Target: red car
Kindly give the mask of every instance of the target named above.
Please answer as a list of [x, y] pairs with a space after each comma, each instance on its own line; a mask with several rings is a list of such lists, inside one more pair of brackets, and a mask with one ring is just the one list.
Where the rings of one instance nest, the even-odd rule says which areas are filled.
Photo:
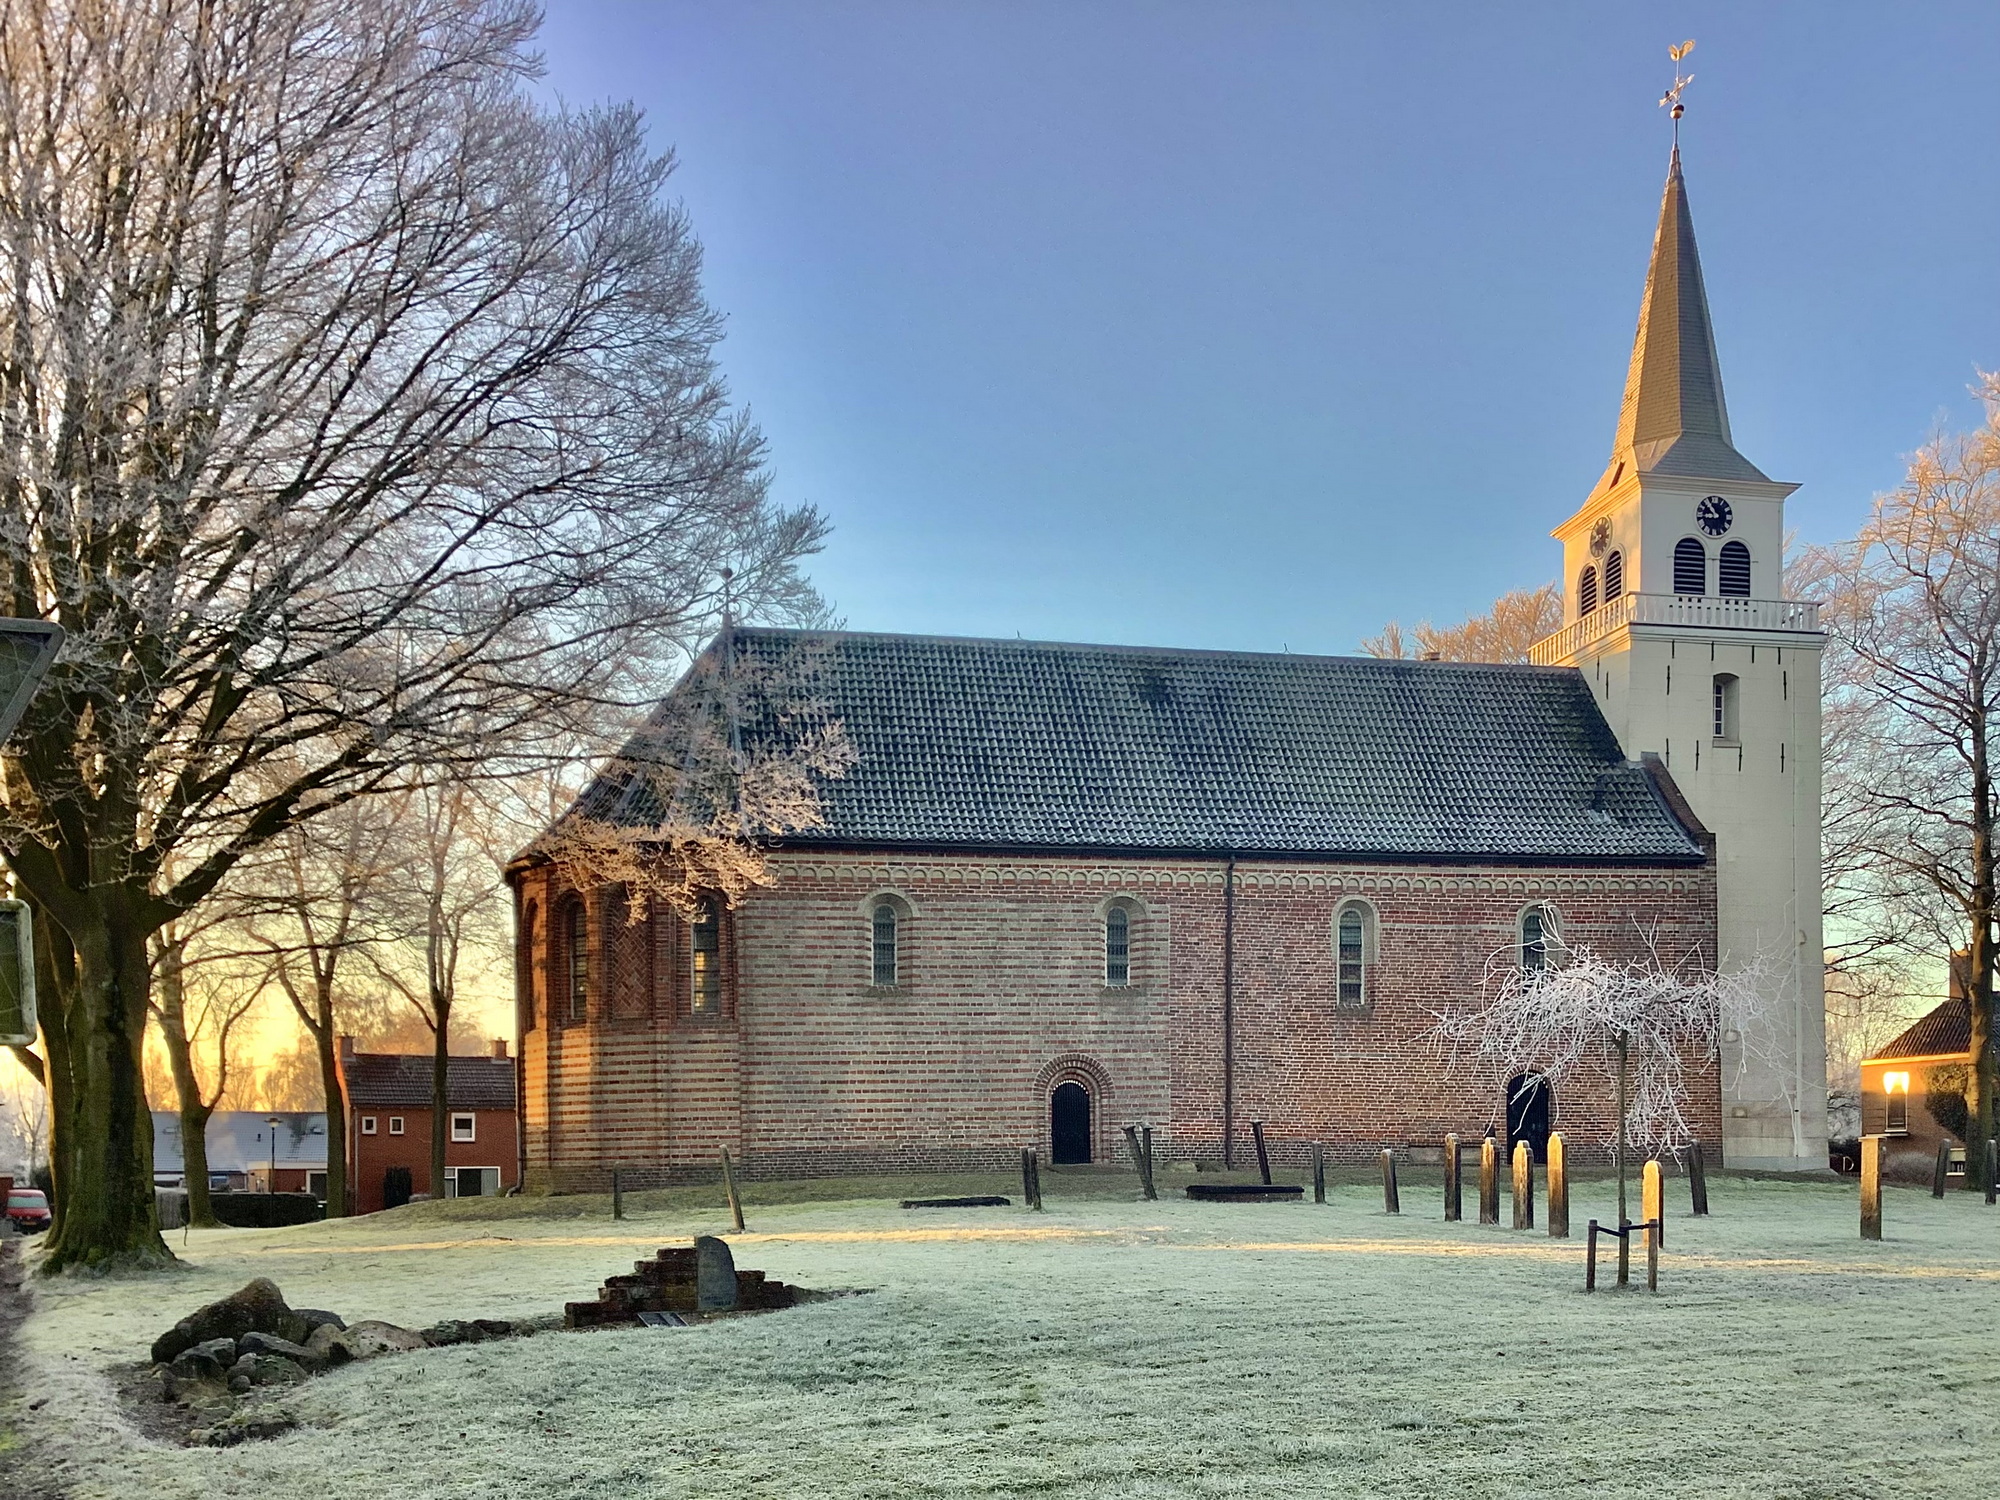
[[8, 1193], [6, 1213], [18, 1232], [31, 1233], [45, 1230], [51, 1225], [51, 1214], [46, 1196], [41, 1190], [32, 1188], [13, 1188]]

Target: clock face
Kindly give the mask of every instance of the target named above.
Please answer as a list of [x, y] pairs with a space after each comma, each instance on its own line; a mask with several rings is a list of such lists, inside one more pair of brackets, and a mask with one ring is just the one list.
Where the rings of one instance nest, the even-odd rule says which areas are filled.
[[1729, 530], [1733, 519], [1732, 507], [1722, 496], [1711, 495], [1700, 501], [1696, 508], [1696, 518], [1701, 531], [1712, 537], [1721, 536]]
[[1595, 555], [1603, 555], [1609, 547], [1612, 536], [1612, 526], [1609, 517], [1599, 519], [1592, 528], [1589, 540], [1590, 550]]

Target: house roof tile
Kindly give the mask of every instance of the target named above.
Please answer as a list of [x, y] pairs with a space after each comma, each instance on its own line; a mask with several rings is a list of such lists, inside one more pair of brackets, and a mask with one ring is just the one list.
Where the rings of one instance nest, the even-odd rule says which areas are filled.
[[[343, 1058], [341, 1064], [350, 1106], [361, 1108], [389, 1108], [430, 1109], [433, 1103], [432, 1076], [433, 1059], [427, 1054], [380, 1054], [356, 1053]], [[513, 1110], [516, 1106], [516, 1077], [514, 1060], [455, 1055], [448, 1060], [447, 1108], [474, 1110]]]

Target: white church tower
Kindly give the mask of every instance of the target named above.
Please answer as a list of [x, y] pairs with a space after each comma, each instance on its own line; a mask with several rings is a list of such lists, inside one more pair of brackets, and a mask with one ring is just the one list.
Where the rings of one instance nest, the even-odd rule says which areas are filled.
[[1579, 510], [1552, 534], [1564, 545], [1565, 627], [1533, 648], [1535, 662], [1579, 667], [1629, 758], [1657, 753], [1716, 842], [1721, 967], [1728, 971], [1762, 959], [1775, 975], [1769, 1013], [1750, 1036], [1725, 1031], [1723, 1042], [1723, 1150], [1728, 1166], [1819, 1171], [1827, 1163], [1820, 858], [1821, 636], [1814, 604], [1783, 599], [1784, 500], [1797, 486], [1771, 480], [1733, 446], [1677, 145], [1670, 166], [1613, 451], [1603, 475]]

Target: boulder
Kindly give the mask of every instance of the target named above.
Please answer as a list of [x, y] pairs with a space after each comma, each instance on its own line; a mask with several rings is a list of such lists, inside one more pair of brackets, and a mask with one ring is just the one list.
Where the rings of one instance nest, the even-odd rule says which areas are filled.
[[346, 1322], [337, 1314], [327, 1310], [302, 1308], [293, 1310], [304, 1321], [308, 1335], [315, 1329], [322, 1326], [330, 1326], [336, 1330], [346, 1329]]
[[314, 1361], [319, 1364], [329, 1366], [346, 1363], [354, 1356], [340, 1340], [345, 1328], [323, 1323], [311, 1331], [303, 1346]]
[[343, 1349], [348, 1360], [368, 1359], [383, 1354], [417, 1350], [428, 1347], [424, 1336], [415, 1331], [377, 1320], [365, 1320], [351, 1325], [334, 1335], [329, 1351], [329, 1363], [347, 1362], [331, 1352], [335, 1349]]
[[182, 1349], [167, 1362], [170, 1371], [178, 1381], [221, 1380], [237, 1357], [235, 1342], [232, 1338], [214, 1338]]
[[288, 1306], [275, 1282], [259, 1277], [229, 1296], [197, 1309], [156, 1340], [150, 1352], [154, 1363], [170, 1363], [182, 1352], [204, 1342], [220, 1338], [236, 1339], [251, 1331], [275, 1334], [293, 1341], [303, 1340], [309, 1331], [300, 1315]]
[[282, 1358], [310, 1369], [327, 1363], [325, 1353], [315, 1353], [308, 1343], [304, 1345], [270, 1334], [254, 1332], [245, 1335], [236, 1342], [240, 1354], [268, 1355]]
[[714, 1236], [700, 1236], [695, 1239], [697, 1295], [697, 1309], [701, 1311], [720, 1311], [734, 1308], [737, 1300], [737, 1281], [732, 1252], [726, 1242]]
[[249, 1372], [251, 1383], [260, 1386], [297, 1384], [309, 1378], [307, 1372], [292, 1360], [269, 1354], [248, 1355], [253, 1367]]

